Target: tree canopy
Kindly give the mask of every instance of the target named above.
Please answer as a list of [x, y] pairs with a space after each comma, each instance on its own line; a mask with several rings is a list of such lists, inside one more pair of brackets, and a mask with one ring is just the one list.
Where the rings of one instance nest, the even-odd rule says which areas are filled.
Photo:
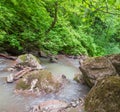
[[55, 54], [60, 53], [76, 55], [83, 54], [94, 56], [110, 54], [115, 53], [120, 53], [120, 0], [1, 0], [0, 3], [0, 51], [4, 50], [9, 52], [12, 50], [22, 53], [23, 52], [35, 50], [42, 50], [46, 52]]

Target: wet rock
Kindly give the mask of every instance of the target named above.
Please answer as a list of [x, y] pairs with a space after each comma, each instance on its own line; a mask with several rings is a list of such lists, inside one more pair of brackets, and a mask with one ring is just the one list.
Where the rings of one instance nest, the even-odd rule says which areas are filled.
[[40, 64], [40, 60], [36, 57], [31, 54], [26, 54], [18, 56], [17, 61], [16, 59], [17, 64], [16, 65], [15, 64], [16, 68], [20, 68], [21, 66], [21, 70], [22, 69], [27, 66], [28, 67], [33, 67], [37, 69], [42, 69], [42, 66]]
[[118, 76], [111, 76], [107, 77], [103, 79], [98, 81], [98, 82], [90, 91], [87, 96], [85, 100], [85, 108], [86, 112], [119, 112], [120, 110], [120, 77]]
[[7, 71], [11, 72], [15, 71], [15, 68], [13, 67], [9, 67], [11, 68], [7, 68]]
[[75, 100], [77, 101], [74, 101], [70, 102], [71, 107], [75, 107], [74, 108], [78, 106], [79, 102], [80, 101]]
[[58, 58], [55, 56], [51, 56], [50, 58], [50, 62], [53, 63], [57, 63], [58, 62]]
[[85, 84], [82, 73], [79, 73], [74, 75], [74, 80], [79, 83], [84, 84]]
[[120, 75], [120, 54], [114, 54], [116, 55], [112, 55], [106, 56], [112, 63], [116, 70], [119, 75]]
[[7, 79], [7, 83], [12, 83], [14, 81], [14, 77], [13, 74], [9, 74], [11, 75], [8, 75], [6, 81]]
[[107, 76], [110, 76], [117, 75], [117, 73], [114, 67], [110, 61], [110, 60], [105, 57], [91, 57], [93, 58], [88, 58], [84, 61], [81, 63], [80, 69], [83, 74], [83, 77], [88, 86], [91, 87], [95, 84], [98, 80]]
[[50, 101], [46, 101], [42, 102], [38, 105], [33, 106], [30, 112], [84, 112], [82, 110], [83, 108], [79, 101], [80, 100], [75, 100], [69, 103], [66, 102], [61, 100], [48, 100]]
[[40, 57], [47, 58], [48, 57], [47, 53], [43, 52], [45, 51], [40, 51], [39, 54]]
[[50, 101], [46, 101], [42, 102], [38, 105], [37, 106], [35, 105], [30, 112], [60, 112], [66, 108], [67, 108], [68, 105], [69, 104], [63, 101], [57, 100], [48, 100]]
[[43, 93], [47, 94], [52, 92], [53, 93], [59, 91], [59, 90], [62, 85], [63, 84], [48, 71], [46, 70], [35, 70], [33, 71], [32, 71], [28, 73], [21, 79], [17, 82], [16, 88], [17, 90], [21, 90], [25, 91], [24, 90], [29, 92], [33, 91], [31, 92], [39, 94]]

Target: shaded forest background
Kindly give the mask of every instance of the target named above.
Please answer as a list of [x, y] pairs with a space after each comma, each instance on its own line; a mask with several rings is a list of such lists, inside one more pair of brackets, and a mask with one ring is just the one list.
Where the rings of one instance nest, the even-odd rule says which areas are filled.
[[75, 55], [84, 54], [92, 56], [97, 56], [109, 54], [120, 53], [120, 0], [0, 0], [0, 52], [6, 51], [9, 52], [15, 52], [16, 54], [33, 51], [39, 51], [41, 50], [48, 53], [56, 54], [60, 53], [69, 54]]

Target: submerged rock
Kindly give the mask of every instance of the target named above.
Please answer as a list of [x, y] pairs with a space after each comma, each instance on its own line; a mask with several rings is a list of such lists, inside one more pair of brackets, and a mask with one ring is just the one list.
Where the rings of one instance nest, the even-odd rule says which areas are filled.
[[85, 100], [85, 108], [86, 112], [119, 112], [120, 110], [120, 77], [118, 76], [110, 76], [108, 77], [107, 77], [99, 81], [98, 82], [90, 91], [87, 96]]
[[43, 93], [47, 94], [48, 93], [55, 92], [59, 91], [59, 90], [62, 85], [62, 83], [53, 76], [49, 71], [45, 70], [36, 70], [32, 71], [28, 73], [21, 79], [17, 82], [16, 86], [16, 90], [28, 91], [29, 92], [36, 93], [38, 94]]
[[80, 69], [83, 74], [83, 77], [88, 86], [91, 87], [95, 84], [98, 80], [107, 76], [110, 76], [117, 75], [117, 73], [114, 67], [110, 61], [110, 60], [105, 57], [91, 57], [93, 58], [88, 58], [81, 63]]

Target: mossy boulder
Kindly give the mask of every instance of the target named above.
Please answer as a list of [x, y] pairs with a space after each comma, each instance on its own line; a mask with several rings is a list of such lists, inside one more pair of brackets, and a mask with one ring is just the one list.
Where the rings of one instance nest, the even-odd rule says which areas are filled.
[[32, 71], [26, 74], [22, 79], [18, 80], [17, 84], [16, 85], [16, 90], [24, 90], [22, 91], [27, 90], [33, 90], [31, 91], [36, 92], [36, 90], [40, 92], [48, 93], [55, 92], [59, 91], [59, 90], [62, 85], [51, 73], [52, 72], [50, 72], [46, 70], [35, 70], [33, 71]]
[[81, 63], [80, 68], [81, 72], [83, 73], [83, 77], [85, 81], [89, 87], [92, 87], [97, 81], [98, 80], [104, 77], [109, 76], [113, 76], [117, 75], [117, 73], [114, 67], [110, 61], [110, 60], [105, 57], [91, 57], [89, 58], [88, 58]]
[[116, 54], [112, 55], [106, 56], [111, 62], [115, 68], [118, 74], [120, 75], [120, 54]]
[[85, 108], [86, 112], [120, 112], [120, 77], [118, 76], [111, 76], [107, 77], [98, 81], [98, 82], [90, 91], [86, 97], [85, 102]]
[[31, 54], [25, 54], [18, 56], [18, 57], [16, 61], [17, 62], [16, 67], [21, 66], [35, 67], [37, 69], [42, 69], [42, 66], [40, 64], [40, 60], [38, 58]]

